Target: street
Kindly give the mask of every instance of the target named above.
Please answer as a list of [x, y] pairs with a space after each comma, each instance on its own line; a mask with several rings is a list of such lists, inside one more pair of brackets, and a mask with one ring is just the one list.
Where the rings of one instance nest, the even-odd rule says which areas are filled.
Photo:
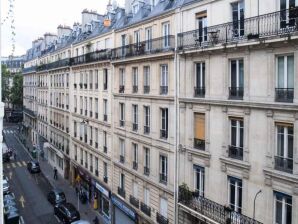
[[30, 174], [26, 167], [27, 162], [30, 158], [26, 151], [15, 136], [18, 132], [17, 125], [8, 124], [8, 126], [4, 124], [4, 130], [3, 132], [4, 138], [8, 147], [16, 150], [17, 154], [17, 161], [12, 160], [8, 163], [4, 163], [3, 167], [4, 173], [9, 179], [11, 190], [15, 195], [17, 201], [20, 214], [23, 218], [26, 224], [52, 224], [59, 223], [53, 214], [53, 207], [47, 200], [46, 196], [51, 188], [51, 186], [46, 178], [41, 174]]

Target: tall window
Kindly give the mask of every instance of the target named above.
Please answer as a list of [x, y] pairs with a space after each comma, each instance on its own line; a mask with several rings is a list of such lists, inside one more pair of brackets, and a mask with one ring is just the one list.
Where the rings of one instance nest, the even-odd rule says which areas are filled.
[[140, 31], [135, 31], [134, 34], [134, 43], [137, 45], [135, 46], [139, 46], [140, 40]]
[[167, 157], [163, 155], [160, 155], [160, 182], [165, 183], [166, 185], [167, 181], [168, 167], [168, 164]]
[[168, 109], [166, 108], [161, 108], [161, 137], [163, 138], [167, 138], [168, 136]]
[[108, 86], [108, 69], [103, 69], [103, 89], [106, 90], [107, 90]]
[[139, 68], [136, 67], [132, 68], [132, 77], [133, 93], [139, 92], [138, 91], [138, 69]]
[[120, 151], [120, 157], [121, 155], [124, 159], [125, 155], [125, 141], [123, 139], [119, 139]]
[[144, 133], [146, 134], [150, 133], [150, 107], [148, 106], [144, 106], [144, 125], [145, 123], [144, 128]]
[[280, 18], [280, 27], [282, 28], [293, 27], [295, 25], [295, 21], [296, 15], [292, 15], [291, 11], [288, 10], [295, 7], [295, 0], [280, 0]]
[[163, 42], [163, 47], [165, 48], [170, 47], [170, 24], [168, 23], [163, 23], [162, 26]]
[[95, 98], [95, 117], [97, 120], [98, 116], [99, 105], [98, 102], [98, 98]]
[[108, 175], [107, 163], [105, 162], [103, 162], [103, 176], [105, 177], [109, 176]]
[[89, 88], [92, 89], [93, 87], [93, 70], [90, 70], [89, 73]]
[[146, 51], [150, 51], [152, 48], [152, 28], [150, 27], [145, 29], [146, 46]]
[[103, 109], [104, 117], [104, 121], [107, 121], [107, 99], [103, 99]]
[[167, 218], [168, 216], [167, 217], [168, 210], [167, 212], [168, 208], [168, 204], [167, 199], [161, 197], [160, 200], [160, 213], [163, 217]]
[[122, 172], [120, 175], [120, 187], [121, 189], [125, 189], [125, 176]]
[[229, 205], [230, 207], [233, 211], [241, 213], [242, 209], [242, 180], [232, 177], [229, 176], [228, 179], [228, 185], [229, 201]]
[[134, 181], [133, 182], [133, 196], [136, 198], [138, 198], [138, 183]]
[[196, 67], [195, 82], [195, 96], [199, 97], [203, 97], [205, 94], [205, 62], [198, 62], [200, 63], [196, 63]]
[[103, 131], [103, 146], [107, 148], [107, 132], [105, 131]]
[[292, 124], [277, 124], [276, 128], [277, 130], [277, 150], [275, 158], [275, 168], [279, 170], [287, 172], [292, 173], [293, 169], [293, 139], [294, 135], [293, 126]]
[[138, 105], [132, 105], [133, 117], [133, 124], [138, 124]]
[[205, 174], [205, 170], [204, 168], [200, 166], [194, 165], [194, 189], [200, 196], [204, 196], [204, 186], [205, 182], [204, 178]]
[[125, 85], [125, 71], [122, 67], [120, 70], [119, 68], [119, 76], [120, 74], [119, 79], [119, 84], [123, 86]]
[[98, 157], [95, 157], [95, 170], [96, 176], [98, 176], [98, 172], [99, 162]]
[[148, 66], [144, 66], [144, 93], [148, 93], [150, 90], [150, 67]]
[[293, 100], [294, 94], [294, 57], [293, 55], [289, 55], [287, 56], [281, 56], [277, 57], [277, 80], [276, 87], [277, 85], [276, 92], [276, 99], [279, 101], [284, 101], [288, 102]]
[[144, 149], [144, 166], [148, 168], [150, 168], [150, 149], [146, 147]]
[[161, 65], [161, 94], [167, 94], [168, 92], [168, 65]]
[[138, 145], [136, 143], [132, 143], [133, 151], [133, 162], [138, 163]]
[[98, 81], [99, 79], [98, 74], [98, 70], [95, 70], [95, 89], [98, 89]]
[[124, 103], [120, 103], [119, 105], [120, 109], [120, 126], [124, 126], [125, 114], [125, 107]]
[[241, 118], [232, 118], [230, 119], [231, 125], [231, 131], [230, 138], [231, 144], [229, 148], [229, 157], [236, 159], [244, 160], [243, 159], [243, 138], [244, 133], [243, 128], [244, 130], [243, 123], [243, 119]]
[[231, 4], [232, 8], [233, 28], [233, 36], [236, 37], [240, 37], [244, 35], [244, 0], [237, 2]]
[[244, 71], [243, 67], [244, 64], [242, 59], [238, 59], [236, 60], [231, 60], [230, 63], [231, 80], [230, 95], [231, 98], [239, 98], [239, 99], [243, 98], [244, 77]]
[[287, 195], [283, 193], [277, 192], [275, 190], [274, 195], [274, 201], [275, 199], [274, 206], [274, 214], [275, 212], [274, 223], [277, 224], [292, 224], [292, 196]]
[[197, 27], [198, 33], [196, 35], [196, 42], [199, 42], [200, 44], [205, 41], [207, 41], [207, 12], [205, 11], [197, 14], [196, 13]]
[[148, 188], [144, 188], [144, 204], [145, 204], [149, 206], [150, 204], [150, 190]]
[[194, 132], [195, 130], [194, 141], [194, 148], [201, 149], [201, 150], [205, 150], [205, 114], [195, 113], [194, 116], [195, 125]]

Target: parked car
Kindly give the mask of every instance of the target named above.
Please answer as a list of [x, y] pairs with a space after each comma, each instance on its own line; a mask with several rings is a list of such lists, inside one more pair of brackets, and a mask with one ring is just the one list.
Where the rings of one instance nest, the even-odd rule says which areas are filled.
[[56, 205], [57, 204], [66, 202], [66, 198], [64, 192], [61, 190], [57, 188], [56, 188], [52, 190], [48, 193], [48, 194], [47, 198], [49, 202], [53, 205]]
[[6, 162], [10, 162], [10, 159], [11, 155], [7, 152], [2, 154], [3, 162], [5, 163]]
[[39, 173], [41, 172], [39, 164], [37, 161], [31, 161], [27, 163], [27, 168], [30, 173]]
[[92, 224], [88, 221], [82, 220], [77, 220], [79, 221], [75, 221], [70, 224]]
[[75, 206], [70, 203], [60, 203], [62, 204], [57, 204], [54, 208], [54, 215], [56, 215], [62, 223], [66, 224], [70, 224], [75, 221], [80, 220], [80, 215]]
[[10, 188], [9, 184], [7, 180], [4, 180], [2, 181], [3, 185], [3, 194], [8, 194], [10, 192]]

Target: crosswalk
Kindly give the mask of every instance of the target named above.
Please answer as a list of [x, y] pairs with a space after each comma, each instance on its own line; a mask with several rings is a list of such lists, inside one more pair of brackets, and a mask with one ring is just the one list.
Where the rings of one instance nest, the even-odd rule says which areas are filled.
[[19, 167], [25, 167], [27, 165], [25, 161], [19, 161], [15, 162], [12, 162], [3, 164], [4, 168], [9, 169], [13, 169]]
[[18, 132], [15, 130], [3, 130], [3, 133], [8, 134], [12, 134]]

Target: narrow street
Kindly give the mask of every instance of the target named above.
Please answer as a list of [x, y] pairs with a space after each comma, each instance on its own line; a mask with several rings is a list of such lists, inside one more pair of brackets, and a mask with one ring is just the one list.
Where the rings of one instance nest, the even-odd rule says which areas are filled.
[[26, 167], [27, 162], [30, 158], [28, 154], [15, 136], [17, 133], [17, 126], [4, 126], [4, 130], [3, 132], [6, 143], [9, 148], [12, 148], [17, 151], [17, 161], [12, 160], [8, 163], [4, 163], [4, 173], [9, 179], [11, 190], [15, 195], [17, 200], [18, 206], [20, 210], [20, 214], [23, 218], [26, 224], [52, 224], [59, 223], [53, 214], [53, 207], [47, 200], [46, 196], [49, 191], [51, 187], [46, 179], [43, 175], [39, 174], [30, 174]]

